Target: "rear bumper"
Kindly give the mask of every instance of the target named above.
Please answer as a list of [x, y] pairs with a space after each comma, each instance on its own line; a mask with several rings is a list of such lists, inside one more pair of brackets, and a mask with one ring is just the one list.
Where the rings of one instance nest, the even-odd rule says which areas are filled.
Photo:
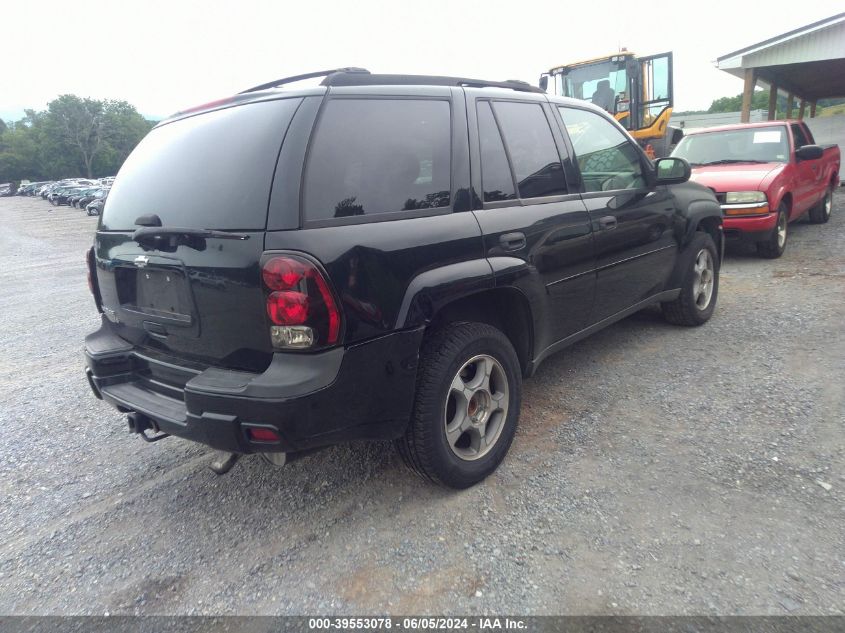
[[749, 217], [723, 217], [724, 234], [727, 241], [736, 242], [756, 242], [763, 241], [769, 238], [775, 229], [777, 222], [777, 213], [769, 213], [765, 215]]
[[[359, 439], [392, 439], [404, 434], [413, 404], [418, 352], [423, 329], [398, 332], [345, 349], [340, 348], [317, 354], [276, 354], [267, 370], [261, 374], [210, 367], [206, 369], [187, 366], [169, 359], [154, 356], [116, 336], [105, 319], [101, 329], [85, 338], [86, 373], [94, 394], [123, 412], [137, 412], [149, 418], [157, 430], [224, 450], [239, 453], [272, 452], [295, 452]], [[251, 441], [246, 432], [250, 426], [275, 429], [282, 440], [273, 443]]]

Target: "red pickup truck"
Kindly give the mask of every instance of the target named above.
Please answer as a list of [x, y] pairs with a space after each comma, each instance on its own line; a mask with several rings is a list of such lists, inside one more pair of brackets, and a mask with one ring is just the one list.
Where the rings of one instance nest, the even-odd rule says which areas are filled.
[[808, 213], [811, 223], [826, 223], [830, 217], [833, 192], [839, 181], [840, 151], [837, 145], [820, 146], [815, 143], [812, 133], [802, 121], [774, 121], [709, 128], [687, 133], [671, 155], [687, 159], [693, 169], [691, 179], [712, 189], [722, 206], [725, 238], [755, 243], [759, 254], [770, 259], [780, 257], [786, 247], [789, 223]]

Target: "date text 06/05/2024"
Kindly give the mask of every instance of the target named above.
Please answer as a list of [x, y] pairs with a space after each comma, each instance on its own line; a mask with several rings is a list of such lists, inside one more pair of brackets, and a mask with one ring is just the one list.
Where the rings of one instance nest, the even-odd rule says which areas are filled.
[[406, 617], [402, 618], [380, 617], [346, 617], [342, 618], [308, 618], [308, 628], [312, 630], [389, 630], [393, 629], [402, 630], [426, 630], [430, 631], [453, 630], [523, 630], [527, 627], [524, 621], [517, 619], [494, 617], [468, 618], [460, 617], [455, 618], [445, 617]]

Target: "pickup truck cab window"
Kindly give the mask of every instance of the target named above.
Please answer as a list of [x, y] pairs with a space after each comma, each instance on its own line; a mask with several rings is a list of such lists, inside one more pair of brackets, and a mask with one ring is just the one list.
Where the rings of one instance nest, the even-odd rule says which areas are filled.
[[578, 108], [559, 107], [560, 114], [571, 140], [584, 183], [585, 191], [590, 192], [643, 188], [647, 186], [639, 153], [632, 143], [612, 123], [596, 113]]
[[517, 182], [519, 197], [523, 199], [563, 195], [567, 193], [567, 187], [560, 159], [548, 121], [540, 103], [525, 103], [506, 101], [494, 102], [496, 117], [502, 129], [507, 150], [509, 154]]
[[341, 98], [328, 101], [319, 120], [312, 140], [305, 181], [305, 215], [307, 222], [395, 212], [445, 208], [450, 206], [450, 129], [450, 104], [445, 100], [371, 99]]
[[791, 128], [794, 140], [795, 150], [806, 145], [810, 144], [803, 130], [801, 125], [797, 124], [792, 124]]

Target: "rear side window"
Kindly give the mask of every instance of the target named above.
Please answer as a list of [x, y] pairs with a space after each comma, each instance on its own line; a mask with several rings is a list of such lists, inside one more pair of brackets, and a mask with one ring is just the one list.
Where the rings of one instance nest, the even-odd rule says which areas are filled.
[[479, 102], [477, 107], [480, 145], [482, 183], [484, 202], [491, 202], [512, 199], [516, 198], [515, 190], [512, 175], [500, 133], [492, 112], [489, 102]]
[[262, 230], [266, 225], [269, 195], [278, 153], [289, 123], [302, 99], [285, 99], [248, 104], [210, 112], [169, 123], [151, 131], [126, 160], [110, 191], [101, 226], [102, 230], [135, 230], [135, 218], [149, 214], [158, 214], [164, 226], [226, 230]]
[[450, 207], [451, 171], [451, 131], [449, 102], [444, 100], [398, 99], [333, 99], [326, 104], [311, 142], [305, 180], [304, 203], [306, 220], [313, 221], [397, 212]]
[[520, 198], [531, 198], [567, 194], [567, 189], [561, 163], [549, 124], [541, 106], [535, 103], [495, 102], [494, 107], [514, 169]]

